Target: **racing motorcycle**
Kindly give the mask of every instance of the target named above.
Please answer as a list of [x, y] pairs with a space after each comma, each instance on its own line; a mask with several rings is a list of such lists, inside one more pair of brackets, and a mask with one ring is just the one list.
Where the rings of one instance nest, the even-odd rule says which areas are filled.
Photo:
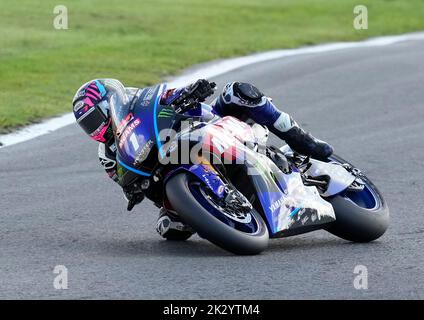
[[[341, 238], [355, 242], [368, 242], [381, 237], [389, 225], [389, 211], [385, 201], [376, 186], [357, 168], [337, 155], [333, 155], [325, 161], [319, 161], [297, 153], [286, 145], [280, 148], [267, 145], [268, 131], [266, 127], [257, 124], [249, 125], [233, 117], [213, 117], [207, 121], [199, 117], [186, 115], [188, 111], [201, 106], [204, 99], [189, 98], [177, 107], [160, 105], [160, 97], [166, 88], [165, 84], [139, 90], [130, 104], [121, 103], [118, 98], [111, 101], [112, 123], [115, 134], [117, 150], [118, 175], [124, 185], [132, 184], [143, 191], [146, 197], [158, 207], [177, 215], [201, 237], [234, 254], [247, 255], [257, 254], [266, 249], [270, 238], [288, 237], [320, 229], [324, 229]], [[192, 236], [190, 231], [177, 240], [185, 240]]]

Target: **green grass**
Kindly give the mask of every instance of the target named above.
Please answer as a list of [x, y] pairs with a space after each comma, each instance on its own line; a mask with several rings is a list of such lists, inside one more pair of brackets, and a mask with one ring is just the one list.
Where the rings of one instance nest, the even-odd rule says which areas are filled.
[[[0, 132], [5, 132], [16, 127], [71, 110], [71, 100], [76, 89], [84, 82], [97, 77], [114, 77], [131, 86], [142, 86], [154, 83], [193, 64], [220, 58], [241, 55], [270, 49], [295, 47], [319, 43], [346, 40], [358, 40], [372, 36], [401, 33], [424, 29], [424, 0], [304, 0], [215, 0], [211, 1], [191, 0], [122, 0], [118, 1], [48, 0], [0, 0]], [[353, 7], [358, 4], [366, 4], [369, 11], [369, 29], [358, 31], [353, 29]], [[53, 25], [53, 7], [59, 4], [66, 5], [69, 11], [69, 30], [54, 30]]]

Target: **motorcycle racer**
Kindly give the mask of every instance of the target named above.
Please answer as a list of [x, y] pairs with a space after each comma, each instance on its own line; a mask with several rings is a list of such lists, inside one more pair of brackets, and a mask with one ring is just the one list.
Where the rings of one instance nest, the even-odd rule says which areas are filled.
[[[333, 148], [325, 142], [317, 139], [302, 129], [293, 119], [290, 115], [277, 109], [270, 98], [265, 95], [252, 84], [241, 82], [231, 82], [226, 85], [221, 93], [211, 104], [211, 109], [205, 109], [200, 106], [186, 113], [191, 116], [200, 116], [206, 118], [211, 114], [219, 116], [232, 116], [246, 122], [254, 122], [265, 126], [278, 137], [283, 140], [296, 152], [318, 159], [327, 159], [333, 152]], [[77, 122], [86, 133], [94, 140], [99, 142], [98, 152], [99, 160], [109, 177], [119, 184], [116, 157], [116, 146], [112, 127], [111, 110], [111, 97], [119, 97], [122, 101], [129, 102], [136, 96], [137, 88], [124, 87], [120, 81], [113, 79], [95, 79], [81, 86], [77, 91], [73, 100], [73, 111]], [[160, 97], [160, 104], [177, 107], [187, 98], [201, 98], [211, 95], [214, 89], [209, 81], [202, 79], [186, 87], [166, 90]], [[178, 216], [162, 208], [157, 223], [157, 231], [163, 237], [170, 240], [185, 240], [193, 234], [191, 228], [183, 223]], [[131, 185], [121, 185], [125, 196], [128, 201], [128, 211], [145, 198], [142, 190]]]

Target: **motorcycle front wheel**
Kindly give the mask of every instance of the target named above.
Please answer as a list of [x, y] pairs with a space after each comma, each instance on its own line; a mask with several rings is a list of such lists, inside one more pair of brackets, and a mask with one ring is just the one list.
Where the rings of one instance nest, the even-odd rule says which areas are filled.
[[181, 216], [182, 220], [189, 224], [201, 237], [206, 239], [225, 250], [240, 255], [251, 255], [258, 254], [267, 248], [269, 237], [268, 230], [266, 224], [258, 212], [253, 209], [249, 212], [243, 213], [224, 206], [209, 191], [209, 189], [194, 176], [188, 173], [179, 173], [170, 178], [166, 184], [166, 192], [168, 199], [176, 212]]

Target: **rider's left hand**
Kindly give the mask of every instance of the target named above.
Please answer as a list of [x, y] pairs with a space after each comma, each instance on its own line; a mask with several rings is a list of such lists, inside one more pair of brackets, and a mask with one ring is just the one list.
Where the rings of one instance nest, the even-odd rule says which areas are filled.
[[200, 79], [193, 84], [192, 84], [187, 87], [186, 88], [184, 93], [174, 101], [174, 105], [178, 105], [188, 98], [192, 98], [197, 100], [199, 102], [203, 102], [208, 97], [214, 93], [214, 89], [216, 85], [215, 83], [208, 81], [204, 79]]

